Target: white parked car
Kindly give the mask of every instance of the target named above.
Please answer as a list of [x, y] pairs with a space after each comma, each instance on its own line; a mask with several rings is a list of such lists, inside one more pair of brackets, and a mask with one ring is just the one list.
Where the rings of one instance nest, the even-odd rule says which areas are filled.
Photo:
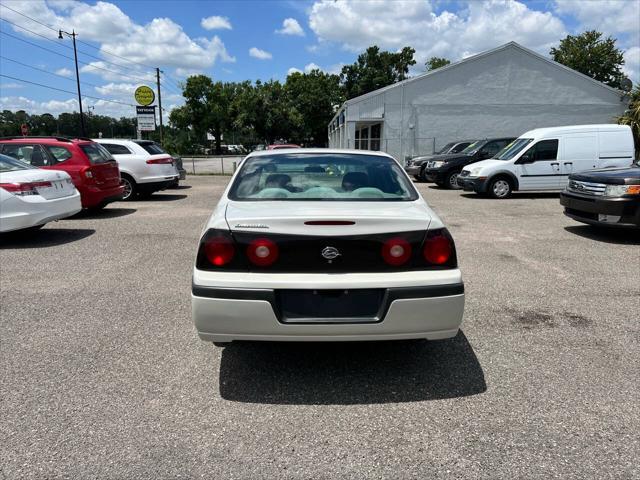
[[442, 222], [421, 197], [400, 165], [389, 155], [377, 152], [317, 149], [253, 151], [243, 162], [233, 177], [202, 233], [193, 274], [192, 315], [200, 338], [220, 345], [235, 340], [301, 341], [337, 341], [411, 339], [415, 338], [442, 339], [455, 336], [462, 322], [464, 305], [464, 290], [453, 241]]
[[123, 200], [133, 199], [137, 194], [147, 195], [174, 185], [179, 181], [179, 173], [172, 157], [155, 142], [146, 140], [107, 139], [102, 138], [93, 140], [106, 148], [117, 161], [122, 181], [125, 188]]
[[26, 229], [39, 229], [48, 222], [68, 217], [77, 213], [82, 209], [80, 195], [67, 173], [62, 171], [40, 169], [8, 156], [0, 154], [0, 232], [7, 232]]
[[632, 164], [634, 156], [634, 142], [630, 127], [625, 125], [604, 124], [556, 127], [536, 129], [525, 133], [502, 150], [491, 159], [485, 160], [465, 166], [456, 182], [466, 190], [489, 195], [495, 198], [506, 198], [515, 190], [526, 191], [535, 190], [560, 191], [566, 187], [570, 174], [594, 169], [616, 167], [627, 167]]

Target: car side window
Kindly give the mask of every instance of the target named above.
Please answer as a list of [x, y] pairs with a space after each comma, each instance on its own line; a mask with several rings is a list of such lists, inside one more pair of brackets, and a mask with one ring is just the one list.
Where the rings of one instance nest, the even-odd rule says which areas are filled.
[[499, 142], [488, 142], [480, 151], [483, 157], [489, 158], [493, 157], [501, 149], [499, 146]]
[[115, 144], [101, 143], [102, 146], [113, 155], [116, 154], [130, 154], [132, 153], [127, 147], [123, 145]]
[[67, 148], [58, 146], [46, 146], [46, 148], [51, 155], [57, 163], [63, 162], [71, 158], [72, 156], [71, 152]]
[[49, 157], [48, 156], [41, 146], [37, 145], [21, 144], [5, 144], [3, 151], [4, 154], [30, 164], [33, 166], [38, 167], [46, 166], [50, 165]]
[[557, 160], [558, 143], [558, 139], [555, 140], [544, 140], [537, 143], [531, 147], [530, 152], [533, 161], [540, 161]]

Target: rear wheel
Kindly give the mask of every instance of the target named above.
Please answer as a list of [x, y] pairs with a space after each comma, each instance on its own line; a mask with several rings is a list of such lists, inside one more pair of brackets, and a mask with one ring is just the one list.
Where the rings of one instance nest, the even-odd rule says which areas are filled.
[[124, 189], [122, 200], [125, 201], [131, 200], [136, 197], [137, 190], [137, 186], [134, 180], [130, 176], [126, 175], [121, 175], [121, 184], [123, 185]]
[[509, 197], [512, 191], [512, 186], [510, 181], [506, 178], [502, 177], [498, 177], [490, 182], [489, 187], [487, 193], [492, 197], [498, 199], [503, 199]]
[[454, 171], [456, 172], [451, 172], [447, 175], [445, 183], [446, 187], [452, 189], [458, 189], [462, 188], [457, 184], [457, 179], [460, 172]]

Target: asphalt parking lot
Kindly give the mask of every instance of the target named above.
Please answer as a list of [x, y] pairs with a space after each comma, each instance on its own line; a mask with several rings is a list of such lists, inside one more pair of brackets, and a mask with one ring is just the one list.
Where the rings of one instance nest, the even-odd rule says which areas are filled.
[[113, 204], [102, 212], [50, 224], [30, 238], [0, 238], [0, 478], [471, 478], [640, 478], [640, 408], [640, 320], [640, 237], [628, 232], [602, 233], [564, 218], [556, 194], [525, 194], [506, 200], [491, 200], [417, 184], [428, 201], [444, 219], [456, 241], [467, 292], [464, 331], [454, 340], [347, 344], [278, 344], [238, 343], [221, 350], [198, 339], [190, 318], [190, 277], [198, 237], [229, 177], [189, 176], [186, 188], [158, 193], [147, 200]]

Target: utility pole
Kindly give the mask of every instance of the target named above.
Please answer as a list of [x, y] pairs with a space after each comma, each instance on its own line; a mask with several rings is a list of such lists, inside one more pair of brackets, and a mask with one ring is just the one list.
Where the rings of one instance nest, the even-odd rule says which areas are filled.
[[77, 53], [76, 42], [76, 34], [74, 29], [71, 34], [65, 31], [59, 30], [59, 39], [64, 39], [63, 34], [68, 36], [72, 38], [73, 44], [76, 76], [79, 107], [80, 119], [80, 123], [81, 137], [86, 137], [86, 132], [83, 114], [79, 73]]
[[160, 69], [156, 68], [157, 89], [158, 97], [159, 118], [160, 128], [160, 143], [162, 146], [163, 140], [163, 126], [162, 109], [161, 96], [160, 73]]

